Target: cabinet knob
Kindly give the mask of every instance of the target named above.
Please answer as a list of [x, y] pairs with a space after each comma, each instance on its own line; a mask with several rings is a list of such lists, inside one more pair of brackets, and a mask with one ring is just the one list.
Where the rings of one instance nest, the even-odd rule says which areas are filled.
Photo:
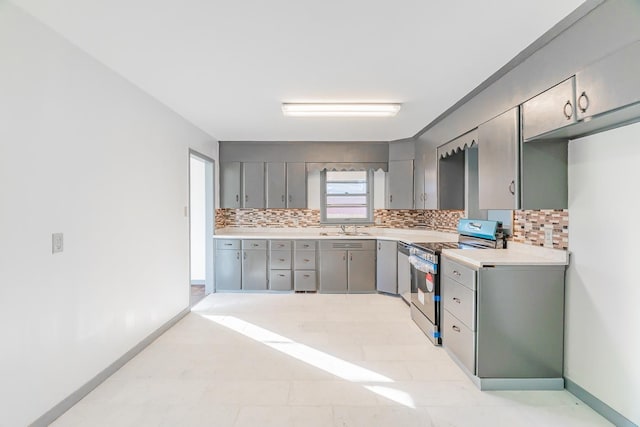
[[284, 204], [285, 200], [285, 195], [282, 195], [281, 198], [281, 200]]
[[578, 99], [578, 106], [579, 110], [583, 113], [585, 113], [589, 107], [589, 99], [586, 93], [586, 92], [583, 91]]
[[509, 192], [513, 195], [515, 195], [515, 182], [516, 181], [512, 180], [509, 186]]
[[292, 195], [289, 195], [288, 200], [291, 204], [292, 201]]
[[248, 202], [248, 195], [245, 195], [245, 202]]
[[393, 200], [393, 196], [391, 195], [390, 195], [390, 200], [391, 204]]
[[247, 259], [247, 254], [245, 251], [243, 254], [243, 259], [247, 260], [245, 259]]
[[456, 332], [460, 332], [460, 328], [458, 326], [454, 325], [453, 324], [452, 329]]
[[238, 251], [236, 254], [236, 259], [239, 260], [240, 258], [240, 254]]
[[239, 196], [237, 193], [236, 195], [235, 199], [236, 197], [236, 202], [239, 202]]
[[570, 120], [573, 114], [573, 107], [570, 101], [568, 100], [564, 106], [563, 111], [564, 115], [567, 120]]

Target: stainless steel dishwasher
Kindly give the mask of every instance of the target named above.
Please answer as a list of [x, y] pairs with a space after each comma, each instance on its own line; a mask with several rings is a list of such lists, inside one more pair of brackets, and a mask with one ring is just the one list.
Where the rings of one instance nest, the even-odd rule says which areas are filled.
[[404, 301], [409, 305], [411, 304], [412, 279], [411, 278], [411, 265], [409, 261], [410, 251], [411, 244], [399, 241], [397, 247], [398, 247], [397, 254], [397, 276], [398, 292]]

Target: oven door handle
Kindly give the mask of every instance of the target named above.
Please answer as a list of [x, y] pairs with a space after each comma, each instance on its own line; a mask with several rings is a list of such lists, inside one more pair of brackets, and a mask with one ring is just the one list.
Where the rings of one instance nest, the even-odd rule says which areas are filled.
[[428, 261], [422, 259], [414, 255], [409, 256], [410, 263], [415, 269], [424, 273], [428, 273], [437, 274], [437, 264], [432, 263]]

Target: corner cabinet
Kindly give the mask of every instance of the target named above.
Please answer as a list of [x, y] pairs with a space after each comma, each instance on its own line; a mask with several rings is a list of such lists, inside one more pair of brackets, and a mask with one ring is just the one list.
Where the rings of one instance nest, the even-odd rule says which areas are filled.
[[390, 160], [388, 163], [387, 186], [387, 192], [386, 209], [413, 209], [413, 194], [414, 188], [413, 184], [414, 174], [413, 160]]
[[484, 390], [514, 389], [564, 389], [563, 370], [564, 302], [564, 266], [497, 266], [474, 268], [442, 256], [442, 338], [445, 349], [470, 377], [478, 387]]
[[320, 279], [320, 292], [327, 293], [372, 293], [376, 291], [376, 242], [372, 240], [325, 240], [320, 242], [320, 265], [319, 269]]

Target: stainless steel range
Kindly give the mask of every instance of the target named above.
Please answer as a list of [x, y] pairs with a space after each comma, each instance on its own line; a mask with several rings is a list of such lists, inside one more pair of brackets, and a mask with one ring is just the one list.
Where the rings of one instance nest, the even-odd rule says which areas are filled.
[[439, 242], [413, 243], [409, 249], [410, 254], [409, 259], [412, 274], [411, 315], [414, 321], [435, 345], [441, 345], [440, 329], [441, 321], [439, 268], [440, 260], [440, 255], [443, 249], [466, 249], [505, 248], [506, 244], [501, 223], [496, 221], [461, 219], [458, 225], [458, 240], [454, 242]]

